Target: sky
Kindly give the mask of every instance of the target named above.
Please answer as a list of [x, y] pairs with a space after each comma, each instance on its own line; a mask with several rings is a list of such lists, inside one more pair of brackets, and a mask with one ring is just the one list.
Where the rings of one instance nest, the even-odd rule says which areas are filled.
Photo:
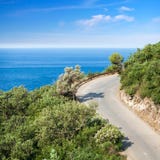
[[150, 43], [155, 43], [160, 41], [160, 0], [0, 0], [0, 48], [66, 48], [141, 48]]

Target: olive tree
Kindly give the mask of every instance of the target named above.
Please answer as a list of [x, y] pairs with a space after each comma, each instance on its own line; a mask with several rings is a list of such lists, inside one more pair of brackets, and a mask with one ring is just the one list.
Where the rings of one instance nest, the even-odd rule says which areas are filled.
[[57, 92], [61, 95], [68, 96], [72, 97], [71, 96], [75, 97], [75, 94], [77, 85], [84, 76], [83, 71], [82, 73], [79, 65], [76, 65], [75, 68], [70, 67], [66, 67], [64, 70], [64, 74], [60, 75], [59, 79], [58, 79], [56, 84], [57, 88]]

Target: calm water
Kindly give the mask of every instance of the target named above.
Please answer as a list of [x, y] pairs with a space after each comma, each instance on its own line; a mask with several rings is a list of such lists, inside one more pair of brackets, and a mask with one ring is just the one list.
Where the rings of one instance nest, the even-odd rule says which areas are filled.
[[74, 66], [78, 63], [80, 65], [82, 70], [86, 73], [91, 72], [99, 72], [104, 70], [109, 64], [108, 58], [113, 52], [117, 52], [121, 53], [126, 60], [129, 56], [129, 55], [135, 51], [135, 49], [0, 49], [0, 89], [5, 91], [10, 89], [16, 86], [22, 85], [31, 90], [35, 89], [47, 84], [53, 84], [57, 79], [60, 74], [64, 72], [64, 67], [69, 66]]

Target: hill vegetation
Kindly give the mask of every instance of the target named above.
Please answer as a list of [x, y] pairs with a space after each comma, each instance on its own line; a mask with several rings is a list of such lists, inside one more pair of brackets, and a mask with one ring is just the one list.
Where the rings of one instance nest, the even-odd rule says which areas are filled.
[[[123, 135], [117, 128], [111, 125], [105, 120], [98, 116], [93, 106], [86, 106], [65, 96], [66, 94], [75, 93], [71, 83], [68, 89], [66, 83], [69, 83], [67, 76], [62, 75], [59, 82], [58, 91], [57, 93], [57, 85], [43, 87], [39, 89], [29, 92], [23, 87], [14, 88], [7, 92], [0, 91], [0, 159], [3, 160], [123, 160], [126, 158], [119, 154], [122, 144]], [[72, 72], [76, 71], [81, 78], [80, 69], [76, 67]], [[77, 78], [73, 80], [71, 77], [68, 78], [74, 81], [74, 85]], [[67, 69], [65, 73], [67, 73], [72, 69]], [[61, 84], [61, 83], [65, 84], [64, 89]]]
[[143, 98], [147, 97], [152, 99], [153, 100], [155, 104], [160, 104], [160, 42], [152, 45], [151, 44], [147, 45], [144, 49], [138, 49], [137, 52], [130, 56], [128, 60], [124, 63], [124, 68], [126, 69], [122, 72], [121, 76], [121, 80], [122, 88], [123, 89], [130, 95], [133, 96], [136, 94], [138, 94]]

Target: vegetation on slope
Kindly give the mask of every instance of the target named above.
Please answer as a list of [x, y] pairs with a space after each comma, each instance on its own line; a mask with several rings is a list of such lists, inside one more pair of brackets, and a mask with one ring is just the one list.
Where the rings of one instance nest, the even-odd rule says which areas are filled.
[[[23, 87], [14, 88], [7, 92], [0, 92], [0, 159], [5, 160], [76, 160], [122, 160], [126, 159], [118, 153], [122, 145], [122, 140], [123, 136], [118, 129], [96, 115], [96, 111], [92, 106], [88, 107], [59, 94], [55, 85], [53, 86], [46, 86], [36, 90], [29, 92]], [[65, 82], [64, 78], [62, 83], [68, 83], [68, 77]], [[70, 88], [66, 93], [70, 93]]]
[[121, 80], [122, 88], [123, 89], [129, 94], [132, 96], [133, 96], [137, 93], [138, 94], [143, 98], [147, 97], [152, 99], [153, 100], [155, 104], [160, 104], [160, 41], [159, 43], [151, 45], [151, 44], [148, 45], [143, 49], [142, 50], [138, 49], [136, 53], [130, 56], [130, 58], [126, 61], [124, 65], [125, 69], [122, 74], [121, 76]]

